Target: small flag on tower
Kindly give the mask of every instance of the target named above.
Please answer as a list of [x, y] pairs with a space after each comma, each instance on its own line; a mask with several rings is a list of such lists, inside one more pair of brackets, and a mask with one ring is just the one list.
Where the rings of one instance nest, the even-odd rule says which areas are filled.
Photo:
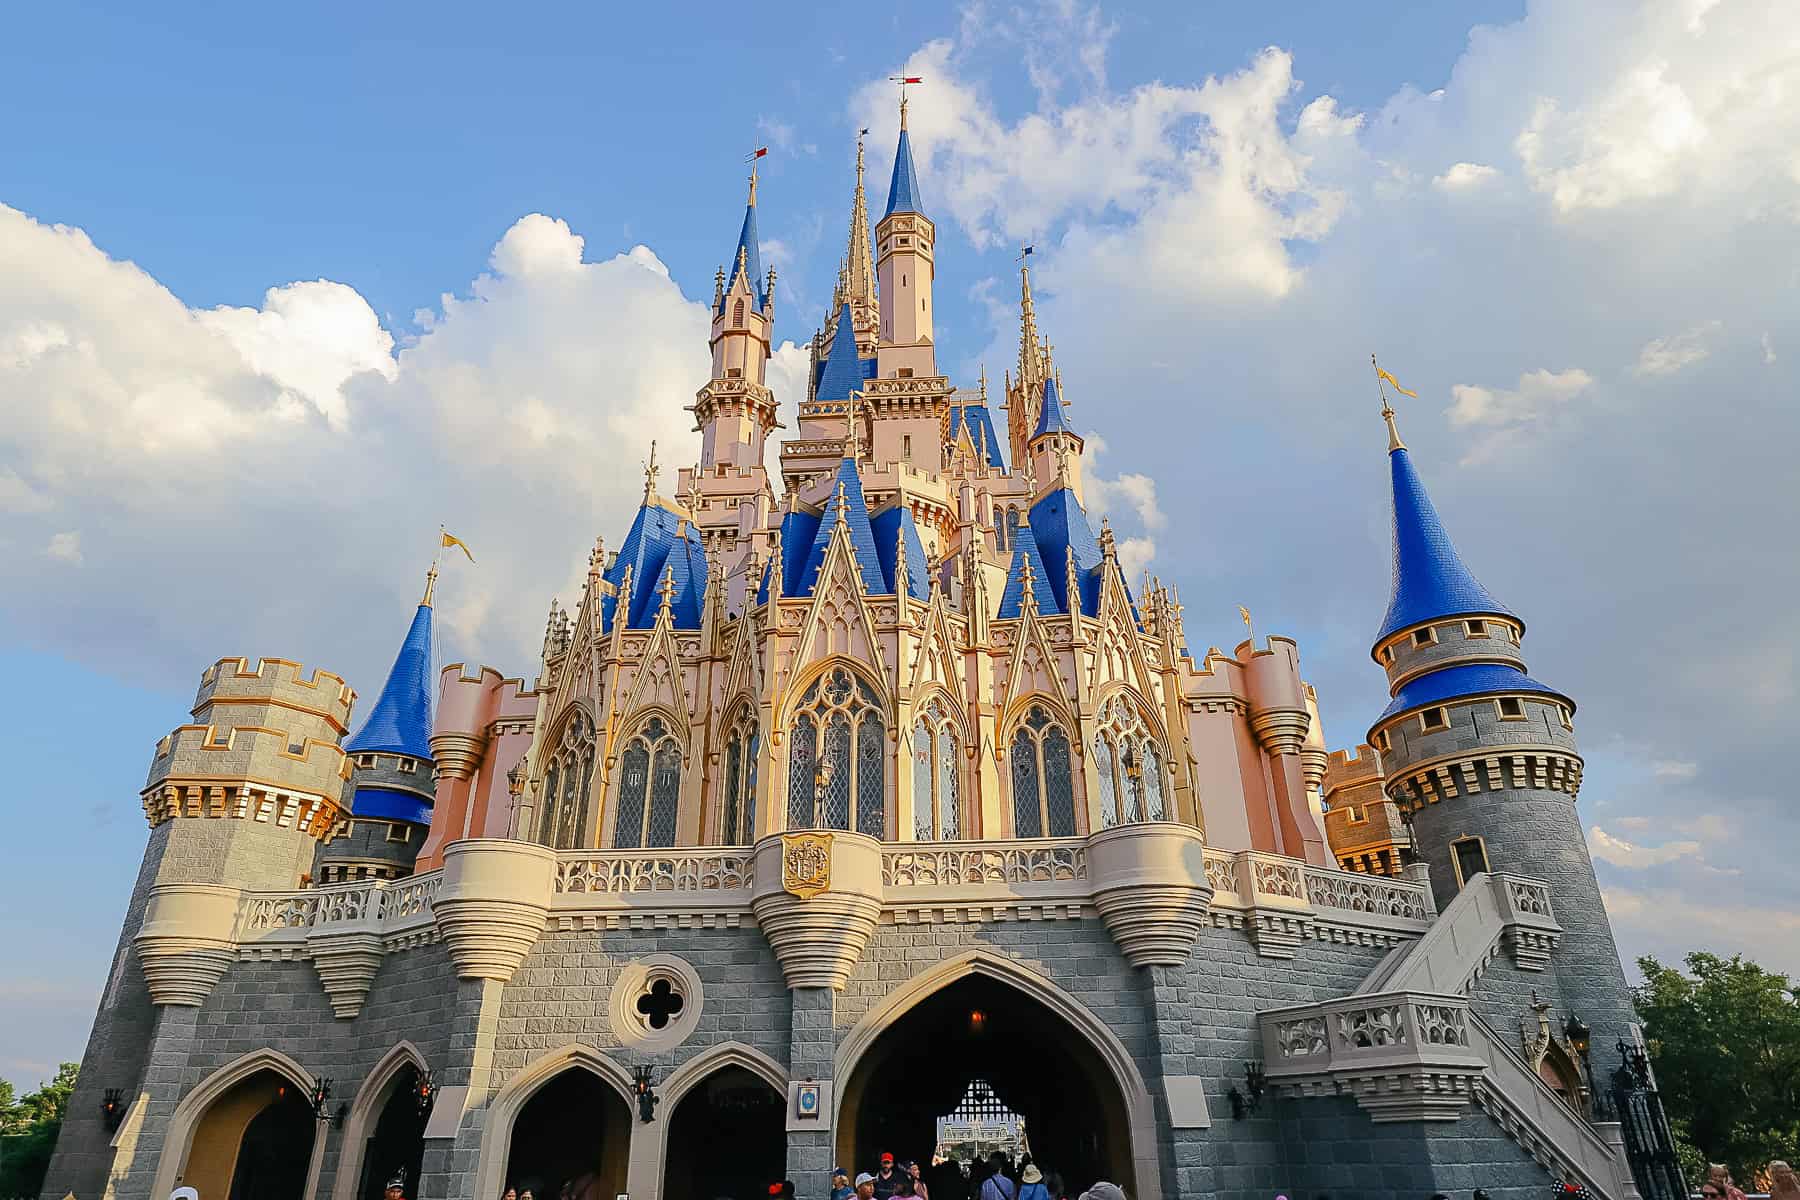
[[905, 84], [919, 84], [923, 82], [922, 77], [912, 76], [898, 76], [891, 76], [889, 80]]
[[1020, 258], [1028, 257], [1032, 255], [1035, 249], [1034, 245], [1022, 245]]
[[752, 162], [767, 155], [769, 147], [765, 146], [756, 149], [749, 155], [745, 159], [746, 162]]
[[1240, 616], [1244, 623], [1249, 634], [1253, 638], [1253, 629], [1251, 615], [1247, 607], [1241, 605], [1237, 607]]
[[1397, 393], [1412, 398], [1417, 398], [1417, 393], [1401, 386], [1393, 375], [1386, 370], [1377, 366], [1378, 379], [1394, 387]]
[[440, 526], [441, 540], [441, 548], [458, 548], [462, 550], [469, 561], [473, 564], [473, 557], [467, 544], [457, 537], [444, 530]]

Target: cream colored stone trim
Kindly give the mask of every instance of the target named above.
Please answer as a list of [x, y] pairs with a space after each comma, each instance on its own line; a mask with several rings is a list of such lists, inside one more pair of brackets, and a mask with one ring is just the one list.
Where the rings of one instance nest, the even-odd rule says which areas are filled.
[[[619, 971], [609, 995], [608, 1014], [612, 1030], [622, 1046], [646, 1054], [662, 1053], [679, 1045], [689, 1037], [697, 1026], [704, 1003], [704, 989], [701, 979], [689, 963], [674, 954], [658, 953], [633, 960]], [[683, 1000], [682, 1011], [661, 1030], [654, 1029], [637, 1014], [635, 1001], [659, 980], [668, 980]]]

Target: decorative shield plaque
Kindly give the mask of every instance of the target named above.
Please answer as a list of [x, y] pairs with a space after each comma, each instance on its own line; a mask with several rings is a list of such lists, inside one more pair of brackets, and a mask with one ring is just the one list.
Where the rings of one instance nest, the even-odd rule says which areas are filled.
[[802, 833], [782, 834], [782, 865], [784, 890], [802, 899], [809, 899], [828, 889], [830, 885], [831, 833]]

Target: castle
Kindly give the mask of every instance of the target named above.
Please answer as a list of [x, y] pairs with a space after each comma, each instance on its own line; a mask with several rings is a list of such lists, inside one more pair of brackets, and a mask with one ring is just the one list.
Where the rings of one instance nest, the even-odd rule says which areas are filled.
[[1522, 620], [1477, 583], [1448, 538], [1389, 411], [1395, 591], [1371, 650], [1392, 695], [1358, 752], [1330, 756], [1294, 641], [1278, 636], [1194, 655], [1173, 590], [1125, 580], [1111, 532], [1085, 514], [1080, 385], [1066, 395], [1021, 268], [1019, 358], [1003, 377], [1003, 428], [979, 384], [955, 387], [934, 358], [935, 229], [914, 163], [904, 105], [886, 206], [871, 227], [859, 144], [846, 254], [796, 424], [767, 468], [778, 403], [765, 380], [775, 319], [774, 273], [760, 266], [755, 176], [735, 249], [711, 300], [711, 376], [692, 402], [700, 459], [663, 493], [653, 456], [639, 510], [616, 552], [596, 541], [578, 604], [552, 608], [535, 683], [456, 663], [432, 678], [430, 581], [379, 696], [358, 724], [344, 680], [285, 660], [225, 658], [204, 672], [192, 717], [157, 745], [142, 798], [150, 836], [44, 1196], [161, 1200], [183, 1184], [207, 1200], [372, 1200], [397, 1170], [418, 1197], [497, 1200], [509, 1186], [639, 1200], [758, 1196], [783, 1175], [821, 1197], [832, 1165], [863, 1169], [884, 1149], [927, 1161], [944, 1118], [974, 1100], [1019, 1120], [1038, 1159], [1077, 1187], [1110, 1178], [1135, 1199], [1323, 1194], [1406, 1198], [1484, 1187], [1498, 1200], [1537, 1195], [1564, 1179], [1609, 1200], [1638, 1194], [1618, 1123], [1592, 1118], [1599, 1062], [1632, 1036], [1628, 994], [1575, 809], [1581, 770], [1570, 699], [1525, 673]]

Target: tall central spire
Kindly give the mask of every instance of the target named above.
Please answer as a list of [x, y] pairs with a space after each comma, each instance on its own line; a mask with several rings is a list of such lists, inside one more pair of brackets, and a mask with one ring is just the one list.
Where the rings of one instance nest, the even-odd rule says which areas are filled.
[[[866, 354], [874, 353], [879, 329], [879, 312], [875, 266], [866, 198], [864, 145], [860, 133], [857, 143], [856, 175], [846, 254], [841, 267], [833, 304], [834, 312], [848, 305], [852, 311], [854, 328], [859, 349]], [[834, 325], [828, 329], [828, 335], [835, 331]]]

